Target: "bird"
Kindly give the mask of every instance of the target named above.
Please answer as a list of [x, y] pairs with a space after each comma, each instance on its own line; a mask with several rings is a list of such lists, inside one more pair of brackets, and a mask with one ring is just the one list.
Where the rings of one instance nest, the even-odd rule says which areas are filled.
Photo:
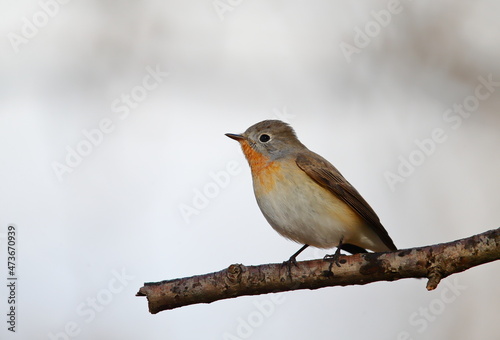
[[334, 255], [328, 255], [337, 262], [341, 249], [352, 254], [365, 253], [369, 250], [376, 252], [386, 252], [398, 250], [375, 212], [360, 194], [328, 160], [310, 150], [300, 142], [293, 128], [288, 124], [279, 120], [265, 120], [251, 126], [242, 134], [227, 133], [224, 135], [239, 142], [251, 170], [254, 194], [258, 205], [265, 218], [274, 230], [284, 237], [303, 245], [287, 262], [296, 264], [296, 257], [309, 246], [323, 249], [338, 248]]

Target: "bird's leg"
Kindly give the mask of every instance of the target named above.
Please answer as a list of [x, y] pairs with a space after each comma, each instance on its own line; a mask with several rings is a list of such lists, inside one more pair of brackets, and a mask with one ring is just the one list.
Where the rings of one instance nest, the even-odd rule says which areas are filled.
[[303, 251], [310, 245], [304, 244], [301, 248], [290, 257], [289, 260], [283, 262], [283, 264], [287, 264], [289, 266], [292, 264], [294, 264], [296, 267], [297, 265], [296, 257]]
[[329, 262], [333, 264], [334, 263], [339, 267], [340, 267], [339, 258], [341, 254], [341, 249], [343, 242], [343, 237], [344, 239], [343, 235], [340, 239], [339, 243], [335, 252], [333, 255], [328, 255], [328, 254], [324, 256], [323, 260]]

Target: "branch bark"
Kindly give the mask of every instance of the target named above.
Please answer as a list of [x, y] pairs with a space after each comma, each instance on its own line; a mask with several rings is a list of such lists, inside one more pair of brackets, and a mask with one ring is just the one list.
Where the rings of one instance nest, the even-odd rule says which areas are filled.
[[500, 259], [500, 228], [452, 242], [385, 253], [370, 253], [339, 257], [339, 265], [322, 260], [299, 261], [296, 266], [288, 266], [281, 263], [252, 266], [245, 266], [241, 264], [234, 264], [223, 270], [213, 273], [152, 283], [145, 283], [136, 296], [147, 296], [150, 313], [155, 314], [161, 311], [199, 303], [208, 303], [219, 300], [247, 295], [255, 295], [301, 289], [314, 289], [333, 286], [360, 285], [378, 281], [393, 281], [405, 278], [428, 278], [427, 289], [432, 290], [436, 288], [440, 280], [452, 274], [464, 271], [472, 267]]

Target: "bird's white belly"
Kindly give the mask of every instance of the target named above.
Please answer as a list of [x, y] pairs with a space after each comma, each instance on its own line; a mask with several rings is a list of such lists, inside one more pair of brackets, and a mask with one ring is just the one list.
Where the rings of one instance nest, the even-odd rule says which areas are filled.
[[267, 220], [275, 230], [283, 236], [299, 243], [306, 244], [321, 248], [331, 248], [337, 246], [343, 237], [344, 244], [355, 238], [366, 228], [362, 220], [349, 206], [312, 180], [308, 175], [300, 171], [291, 176], [287, 176], [286, 171], [280, 180], [275, 181], [272, 190], [262, 190], [260, 182], [254, 178], [254, 188], [259, 206]]

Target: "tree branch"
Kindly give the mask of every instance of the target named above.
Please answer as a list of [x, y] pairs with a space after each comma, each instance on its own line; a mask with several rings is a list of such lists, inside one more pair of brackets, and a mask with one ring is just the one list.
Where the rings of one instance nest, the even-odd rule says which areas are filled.
[[288, 266], [280, 263], [255, 266], [245, 266], [241, 264], [234, 264], [221, 271], [208, 274], [144, 284], [135, 296], [147, 296], [150, 313], [155, 314], [161, 311], [198, 303], [208, 303], [219, 300], [247, 295], [255, 295], [301, 289], [315, 289], [332, 286], [361, 285], [377, 281], [391, 281], [407, 278], [428, 278], [427, 289], [432, 290], [436, 288], [440, 280], [452, 274], [464, 271], [472, 267], [500, 259], [500, 228], [452, 242], [385, 253], [370, 253], [339, 257], [339, 265], [322, 260], [299, 261], [296, 266]]

